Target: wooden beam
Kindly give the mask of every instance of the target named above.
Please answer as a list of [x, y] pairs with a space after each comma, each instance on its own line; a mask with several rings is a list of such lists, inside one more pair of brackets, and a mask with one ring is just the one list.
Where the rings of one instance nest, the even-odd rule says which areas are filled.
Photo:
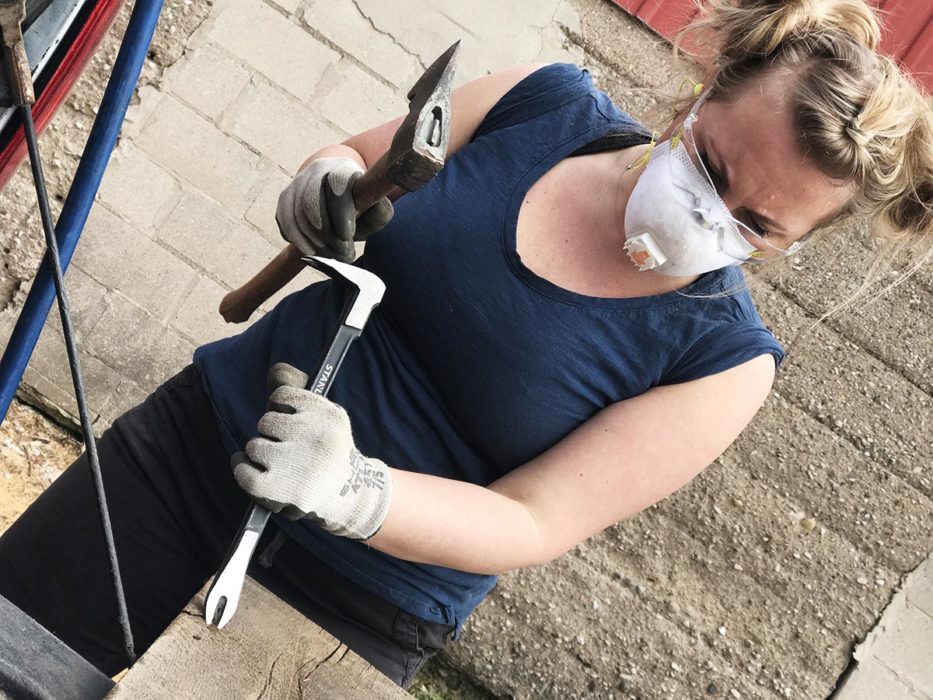
[[291, 700], [322, 698], [411, 699], [408, 694], [329, 634], [251, 579], [247, 577], [236, 614], [223, 630], [207, 626], [202, 613], [207, 586], [196, 596], [163, 634], [119, 682], [106, 700], [172, 700], [212, 698], [261, 698]]
[[58, 700], [97, 700], [104, 697], [114, 685], [111, 680], [4, 597], [0, 595], [0, 698], [54, 698]]

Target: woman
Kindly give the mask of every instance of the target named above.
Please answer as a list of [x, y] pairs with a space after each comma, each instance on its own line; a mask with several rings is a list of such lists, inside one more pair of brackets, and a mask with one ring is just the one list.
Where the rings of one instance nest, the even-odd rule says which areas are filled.
[[[656, 140], [597, 91], [586, 73], [572, 66], [524, 66], [480, 79], [455, 92], [448, 164], [429, 186], [400, 198], [394, 216], [385, 201], [360, 219], [360, 238], [381, 227], [359, 262], [387, 282], [387, 296], [347, 358], [328, 401], [302, 389], [343, 303], [338, 287], [322, 282], [289, 297], [240, 336], [201, 347], [191, 366], [118, 421], [99, 444], [137, 647], [144, 650], [218, 566], [250, 497], [280, 513], [262, 543], [254, 574], [404, 687], [428, 656], [443, 647], [494, 584], [496, 573], [546, 561], [678, 489], [727, 448], [764, 402], [783, 351], [755, 312], [735, 263], [770, 261], [792, 253], [814, 230], [851, 212], [869, 213], [896, 236], [929, 237], [933, 228], [933, 125], [924, 101], [887, 60], [877, 56], [878, 24], [863, 0], [717, 0], [705, 25], [716, 40], [707, 84]], [[93, 508], [87, 466], [79, 459], [0, 540], [0, 591], [109, 674], [125, 665]], [[277, 218], [286, 238], [306, 251], [350, 257], [354, 227], [340, 224], [352, 177], [386, 150], [397, 121], [316, 152], [280, 199]]]

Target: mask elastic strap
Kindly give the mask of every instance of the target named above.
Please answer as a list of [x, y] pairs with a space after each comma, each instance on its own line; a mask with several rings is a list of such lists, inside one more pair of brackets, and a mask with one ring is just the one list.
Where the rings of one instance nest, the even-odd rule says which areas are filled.
[[[704, 102], [709, 93], [708, 92], [698, 99], [692, 108], [685, 120], [672, 137], [671, 142], [671, 149], [676, 148], [682, 137], [684, 128], [690, 126], [696, 119], [696, 112], [701, 104]], [[647, 165], [650, 160], [659, 136], [657, 131], [652, 131], [652, 137], [647, 151], [635, 161], [627, 166], [626, 170], [637, 170]], [[704, 87], [702, 83], [694, 83], [692, 89], [693, 95], [700, 96]], [[693, 82], [685, 78], [681, 85], [681, 89], [685, 85]]]
[[650, 160], [654, 149], [657, 143], [657, 139], [659, 135], [657, 131], [652, 131], [651, 139], [646, 152], [632, 163], [626, 166], [626, 170], [636, 170], [645, 166]]

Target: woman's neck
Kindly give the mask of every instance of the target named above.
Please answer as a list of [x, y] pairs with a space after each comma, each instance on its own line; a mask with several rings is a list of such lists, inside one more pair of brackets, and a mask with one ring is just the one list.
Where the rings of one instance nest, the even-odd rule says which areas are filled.
[[641, 171], [626, 168], [646, 151], [646, 146], [570, 158], [560, 162], [543, 176], [530, 188], [520, 209], [516, 230], [517, 250], [525, 266], [540, 276], [565, 289], [589, 296], [608, 298], [642, 297], [661, 294], [683, 288], [697, 277], [667, 277], [651, 271], [641, 272], [633, 265], [623, 248], [625, 241], [624, 219], [625, 207]]
[[[604, 160], [598, 164], [601, 174], [598, 179], [603, 194], [595, 199], [593, 232], [605, 232], [607, 249], [619, 252], [618, 276], [625, 287], [634, 291], [636, 296], [659, 294], [684, 288], [696, 280], [698, 276], [676, 277], [667, 276], [651, 271], [639, 271], [622, 249], [626, 239], [624, 224], [626, 207], [643, 168], [630, 167], [649, 152], [649, 145], [644, 145], [598, 155]], [[666, 202], [657, 202], [655, 206], [668, 206]]]

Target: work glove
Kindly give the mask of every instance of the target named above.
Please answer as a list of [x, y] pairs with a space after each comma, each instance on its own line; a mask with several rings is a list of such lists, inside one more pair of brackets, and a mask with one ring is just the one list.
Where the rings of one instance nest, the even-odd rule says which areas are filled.
[[270, 387], [274, 387], [266, 412], [258, 422], [258, 436], [246, 443], [245, 450], [232, 456], [232, 465], [236, 481], [257, 503], [292, 520], [308, 517], [333, 534], [360, 540], [368, 539], [378, 531], [388, 512], [392, 490], [391, 474], [384, 462], [363, 456], [354, 446], [348, 414], [340, 406], [306, 389], [309, 376], [284, 362], [271, 367], [269, 375]]
[[335, 258], [343, 262], [352, 262], [355, 257], [354, 241], [361, 241], [387, 224], [393, 216], [393, 206], [385, 196], [357, 218], [352, 197], [352, 185], [363, 170], [357, 162], [349, 158], [338, 157], [314, 160], [299, 172], [291, 183], [279, 196], [276, 212], [276, 220], [283, 238], [297, 247], [304, 254]]

